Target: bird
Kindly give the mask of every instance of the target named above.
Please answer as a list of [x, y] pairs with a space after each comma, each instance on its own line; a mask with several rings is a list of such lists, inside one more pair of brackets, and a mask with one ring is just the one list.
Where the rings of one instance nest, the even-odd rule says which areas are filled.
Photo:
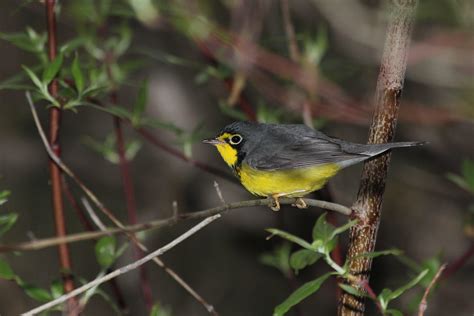
[[204, 139], [203, 143], [215, 146], [221, 157], [230, 168], [243, 186], [253, 195], [270, 198], [273, 202], [270, 208], [277, 212], [280, 208], [279, 198], [285, 197], [296, 198], [295, 206], [299, 208], [307, 208], [306, 204], [302, 198], [306, 195], [322, 188], [328, 180], [342, 169], [382, 154], [393, 148], [418, 146], [426, 142], [399, 142], [376, 144], [362, 144], [350, 142], [329, 136], [319, 131], [302, 124], [272, 124], [244, 121], [238, 121], [225, 126], [215, 137]]

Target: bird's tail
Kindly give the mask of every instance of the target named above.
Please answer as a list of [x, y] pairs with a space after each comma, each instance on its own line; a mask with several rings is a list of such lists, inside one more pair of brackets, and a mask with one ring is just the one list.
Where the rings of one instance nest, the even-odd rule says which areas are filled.
[[365, 145], [365, 150], [360, 152], [360, 154], [371, 156], [375, 156], [394, 148], [411, 147], [424, 145], [428, 142], [393, 142], [395, 143], [373, 144], [369, 144]]

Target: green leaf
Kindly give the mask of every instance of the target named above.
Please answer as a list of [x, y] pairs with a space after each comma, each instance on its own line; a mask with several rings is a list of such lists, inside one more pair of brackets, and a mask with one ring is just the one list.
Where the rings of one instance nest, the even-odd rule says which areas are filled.
[[353, 295], [360, 297], [368, 297], [368, 295], [364, 292], [357, 289], [349, 285], [342, 283], [338, 283], [338, 286], [346, 292]]
[[359, 255], [358, 257], [375, 258], [380, 256], [389, 255], [399, 256], [399, 255], [403, 254], [403, 251], [399, 249], [394, 248], [392, 249], [370, 252]]
[[132, 161], [133, 160], [140, 149], [142, 145], [142, 144], [140, 141], [136, 140], [132, 140], [129, 142], [127, 142], [125, 150], [125, 156], [128, 161]]
[[474, 161], [470, 160], [464, 160], [462, 168], [462, 174], [467, 184], [471, 191], [474, 191]]
[[284, 315], [294, 306], [299, 303], [303, 300], [317, 291], [318, 291], [321, 286], [329, 276], [333, 273], [327, 273], [322, 276], [312, 281], [306, 283], [299, 288], [294, 292], [282, 303], [275, 308], [273, 315], [278, 316]]
[[37, 76], [31, 69], [26, 66], [22, 65], [22, 67], [36, 87], [41, 90], [41, 91], [45, 89], [45, 86]]
[[44, 69], [42, 78], [43, 84], [48, 85], [54, 78], [58, 73], [62, 65], [63, 61], [63, 55], [59, 54], [55, 59], [47, 64], [45, 69]]
[[170, 309], [162, 306], [160, 303], [155, 303], [152, 308], [150, 312], [150, 316], [170, 316], [172, 315]]
[[8, 213], [10, 214], [1, 215], [0, 218], [0, 237], [8, 231], [10, 230], [10, 228], [14, 225], [18, 218], [18, 214], [16, 213]]
[[317, 260], [321, 258], [322, 255], [312, 250], [305, 249], [301, 249], [293, 253], [290, 258], [290, 266], [297, 272], [310, 265], [314, 264]]
[[420, 282], [420, 284], [426, 288], [427, 287], [428, 287], [431, 281], [435, 276], [439, 269], [441, 265], [440, 255], [437, 255], [422, 262], [420, 271], [421, 270], [423, 270], [428, 269], [429, 271], [425, 276]]
[[386, 309], [390, 301], [391, 301], [397, 298], [405, 292], [420, 282], [427, 273], [428, 273], [429, 269], [425, 269], [409, 282], [406, 284], [393, 291], [391, 290], [386, 288], [382, 290], [382, 292], [378, 295], [378, 299], [380, 303], [384, 310]]
[[3, 279], [10, 280], [15, 278], [15, 273], [7, 262], [0, 258], [0, 278]]
[[357, 223], [357, 220], [351, 220], [342, 226], [335, 228], [332, 233], [330, 239], [331, 239], [347, 230], [353, 226]]
[[394, 309], [389, 309], [384, 312], [388, 315], [399, 316], [403, 316], [403, 313], [401, 311]]
[[64, 293], [64, 288], [63, 284], [60, 280], [56, 280], [52, 282], [51, 287], [51, 294], [53, 298], [54, 299], [55, 299], [63, 295]]
[[420, 282], [423, 278], [429, 271], [427, 268], [426, 270], [424, 270], [413, 279], [405, 285], [393, 291], [392, 295], [390, 296], [390, 300], [396, 299], [397, 298], [406, 291], [408, 290]]
[[114, 262], [116, 258], [116, 239], [112, 236], [106, 236], [99, 239], [95, 246], [95, 251], [97, 260], [101, 267], [106, 268], [110, 266]]
[[39, 302], [47, 302], [52, 300], [53, 298], [49, 291], [31, 284], [22, 282], [19, 282], [19, 284], [28, 296]]
[[83, 103], [83, 105], [102, 111], [118, 117], [121, 118], [127, 119], [131, 119], [131, 113], [124, 108], [123, 107], [115, 106], [106, 106], [106, 107], [93, 104], [89, 103]]
[[4, 191], [0, 191], [0, 205], [2, 205], [8, 201], [8, 197], [10, 196], [11, 192], [8, 190], [2, 190]]
[[383, 310], [386, 310], [388, 304], [390, 300], [390, 296], [392, 295], [392, 290], [388, 289], [389, 288], [384, 288], [378, 296], [377, 299], [379, 300], [381, 307], [382, 305]]
[[456, 174], [450, 173], [446, 174], [446, 176], [450, 181], [451, 181], [461, 188], [467, 191], [474, 192], [464, 178]]
[[272, 234], [269, 238], [273, 236], [274, 235], [278, 235], [280, 237], [288, 240], [299, 245], [304, 248], [311, 250], [313, 250], [313, 247], [309, 243], [302, 239], [298, 237], [284, 231], [282, 231], [278, 229], [271, 228], [265, 230], [269, 232]]
[[290, 271], [289, 261], [291, 246], [288, 242], [284, 242], [276, 248], [273, 252], [267, 252], [262, 254], [259, 258], [260, 262], [268, 266], [274, 267], [282, 272], [286, 276], [290, 275], [291, 269]]
[[143, 112], [144, 112], [147, 104], [148, 90], [148, 81], [144, 80], [141, 85], [139, 89], [138, 96], [135, 104], [133, 108], [132, 119], [132, 125], [137, 126], [135, 127], [139, 126]]
[[257, 121], [261, 123], [279, 123], [283, 120], [284, 111], [281, 109], [267, 106], [262, 100], [259, 100], [258, 105], [257, 103], [256, 115]]
[[330, 224], [326, 221], [326, 217], [327, 213], [323, 213], [318, 219], [315, 224], [313, 228], [312, 234], [313, 240], [321, 240], [325, 241], [329, 240], [332, 235], [334, 231], [334, 226]]
[[77, 90], [80, 95], [84, 90], [84, 77], [80, 67], [80, 64], [79, 59], [77, 53], [76, 55], [71, 66], [71, 71]]

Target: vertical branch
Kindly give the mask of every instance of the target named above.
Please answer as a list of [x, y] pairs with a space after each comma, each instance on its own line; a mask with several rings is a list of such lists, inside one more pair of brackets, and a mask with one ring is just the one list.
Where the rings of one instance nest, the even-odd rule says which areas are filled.
[[[395, 131], [406, 67], [407, 54], [417, 1], [413, 0], [394, 0], [392, 7], [393, 12], [388, 26], [387, 35], [375, 95], [375, 111], [369, 135], [369, 143], [383, 143], [392, 141]], [[365, 163], [357, 198], [353, 206], [355, 216], [358, 220], [357, 224], [350, 229], [350, 241], [348, 253], [349, 267], [350, 274], [358, 276], [360, 281], [348, 281], [350, 285], [363, 291], [360, 284], [369, 279], [371, 267], [371, 259], [360, 255], [374, 250], [381, 212], [381, 208], [386, 179], [390, 158], [390, 152], [380, 157]], [[363, 315], [365, 307], [364, 299], [345, 292], [338, 303], [339, 315]]]
[[[126, 201], [129, 224], [137, 224], [137, 211], [135, 199], [135, 194], [129, 168], [129, 163], [126, 157], [125, 148], [125, 144], [122, 127], [121, 119], [115, 115], [113, 119], [114, 123], [114, 130], [117, 144], [117, 148], [119, 159], [119, 165], [124, 194]], [[153, 297], [151, 287], [148, 281], [146, 271], [144, 266], [139, 267], [140, 284], [144, 300], [148, 311], [151, 311], [153, 304]], [[135, 244], [134, 247], [135, 257], [138, 261], [144, 255], [143, 251], [139, 249]], [[118, 104], [118, 98], [117, 93], [114, 89], [110, 95], [111, 102], [116, 105]], [[114, 82], [109, 62], [107, 65], [107, 73], [112, 84]]]
[[[51, 160], [49, 162], [51, 184], [52, 186], [52, 198], [56, 231], [57, 237], [62, 237], [66, 235], [66, 230], [63, 207], [61, 172], [58, 166]], [[48, 55], [50, 61], [55, 60], [57, 53], [57, 37], [55, 11], [54, 13], [55, 4], [55, 0], [47, 0], [45, 4], [47, 21], [48, 47]], [[49, 142], [54, 153], [59, 157], [61, 153], [61, 149], [59, 141], [59, 135], [61, 119], [61, 109], [53, 106], [49, 111]], [[69, 292], [74, 289], [74, 285], [72, 277], [70, 273], [71, 267], [71, 261], [67, 244], [59, 244], [59, 254], [60, 264], [64, 287], [65, 292]], [[56, 79], [53, 79], [48, 88], [51, 95], [56, 99], [58, 95], [58, 83]], [[75, 300], [69, 300], [69, 310], [73, 312], [75, 304]]]

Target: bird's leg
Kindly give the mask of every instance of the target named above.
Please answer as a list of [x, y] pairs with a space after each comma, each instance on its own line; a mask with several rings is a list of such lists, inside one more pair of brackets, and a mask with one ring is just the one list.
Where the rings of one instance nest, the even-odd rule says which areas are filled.
[[298, 197], [293, 205], [297, 207], [299, 209], [304, 209], [308, 208], [308, 206], [306, 202], [305, 202], [303, 198], [299, 197]]
[[281, 195], [279, 194], [273, 194], [272, 196], [271, 194], [272, 201], [272, 205], [269, 206], [273, 212], [274, 210], [275, 212], [280, 210], [280, 205], [279, 200], [278, 200]]

